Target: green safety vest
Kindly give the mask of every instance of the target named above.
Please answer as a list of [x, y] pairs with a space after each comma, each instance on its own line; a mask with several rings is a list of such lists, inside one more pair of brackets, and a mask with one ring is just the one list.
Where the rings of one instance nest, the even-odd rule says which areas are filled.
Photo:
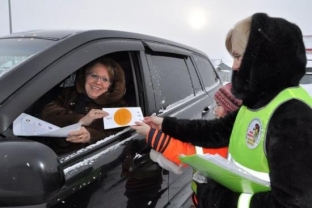
[[235, 121], [230, 139], [229, 150], [230, 155], [236, 164], [255, 175], [256, 175], [264, 180], [269, 181], [269, 175], [268, 177], [269, 169], [266, 154], [265, 143], [267, 132], [268, 124], [273, 113], [280, 105], [291, 99], [297, 99], [312, 107], [312, 99], [306, 91], [301, 87], [292, 87], [284, 90], [277, 95], [270, 103], [263, 107], [255, 110], [249, 109], [245, 106], [241, 106]]

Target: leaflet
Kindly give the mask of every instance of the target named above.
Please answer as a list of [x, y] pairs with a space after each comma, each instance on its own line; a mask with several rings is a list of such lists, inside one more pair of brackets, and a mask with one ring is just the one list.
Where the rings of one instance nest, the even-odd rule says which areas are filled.
[[143, 115], [142, 111], [140, 107], [125, 107], [123, 108], [103, 108], [103, 111], [105, 111], [110, 114], [109, 115], [105, 117], [103, 117], [104, 125], [104, 129], [109, 129], [126, 126], [135, 125], [135, 122], [143, 120]]
[[80, 129], [82, 123], [78, 123], [61, 128], [37, 118], [27, 114], [23, 113], [13, 121], [13, 131], [14, 135], [19, 136], [35, 136], [56, 137], [67, 137], [69, 133], [69, 132]]
[[252, 193], [265, 192], [270, 190], [270, 182], [261, 179], [253, 175], [234, 164], [234, 163], [227, 160], [218, 155], [207, 154], [201, 155], [196, 154], [189, 156], [183, 156], [185, 155], [180, 156], [180, 160], [184, 163], [189, 165], [199, 171], [204, 175], [212, 179], [226, 187], [235, 192], [244, 193]]

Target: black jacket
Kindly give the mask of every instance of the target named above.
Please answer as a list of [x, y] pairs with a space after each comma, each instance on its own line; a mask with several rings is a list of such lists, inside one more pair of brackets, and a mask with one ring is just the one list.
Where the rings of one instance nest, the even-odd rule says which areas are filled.
[[[240, 69], [239, 71], [234, 71], [232, 76], [233, 92], [235, 96], [242, 99], [244, 105], [251, 109], [258, 109], [264, 106], [269, 102], [280, 92], [287, 87], [298, 86], [300, 80], [305, 73], [306, 59], [305, 50], [300, 29], [295, 25], [281, 18], [272, 18], [260, 13], [252, 15], [251, 29], [249, 38]], [[292, 99], [278, 107], [271, 117], [267, 130], [266, 141], [266, 149], [268, 162], [270, 170], [271, 191], [254, 194], [250, 204], [251, 208], [300, 207], [312, 207], [312, 109], [301, 101]], [[169, 135], [186, 142], [205, 147], [217, 147], [228, 146], [231, 132], [237, 115], [237, 110], [223, 118], [215, 120], [181, 120], [165, 117], [162, 126], [162, 130]], [[206, 195], [206, 207], [222, 207], [227, 208], [236, 207], [239, 194], [231, 191], [211, 180]]]

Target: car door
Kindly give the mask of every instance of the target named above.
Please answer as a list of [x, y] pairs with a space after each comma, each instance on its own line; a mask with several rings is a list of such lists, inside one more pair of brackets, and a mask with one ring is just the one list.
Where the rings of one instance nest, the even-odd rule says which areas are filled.
[[[172, 46], [165, 45], [158, 43], [145, 42], [148, 48], [147, 53], [147, 57], [155, 91], [156, 109], [155, 114], [159, 116], [173, 116], [178, 118], [197, 119], [205, 119], [213, 117], [212, 110], [213, 103], [211, 97], [209, 94], [213, 88], [213, 84], [210, 83], [209, 88], [205, 89], [202, 80], [206, 78], [199, 79], [200, 73], [199, 75], [194, 62], [192, 51]], [[174, 207], [180, 207], [188, 200], [191, 193], [190, 185], [192, 170], [187, 168], [182, 175], [178, 175], [168, 172], [165, 179], [169, 185], [166, 193], [169, 197], [169, 201], [167, 205]]]
[[[133, 190], [133, 187], [129, 186], [133, 180], [129, 179], [151, 179], [149, 176], [158, 178], [160, 183], [155, 184], [155, 189], [158, 193], [158, 188], [162, 183], [159, 166], [152, 164], [147, 156], [148, 150], [146, 143], [142, 138], [136, 139], [137, 135], [133, 135], [133, 131], [129, 127], [120, 132], [95, 144], [90, 145], [86, 148], [64, 155], [59, 155], [59, 170], [63, 176], [62, 187], [48, 201], [38, 200], [36, 202], [41, 202], [49, 206], [60, 207], [81, 206], [81, 202], [87, 204], [90, 202], [90, 207], [95, 207], [95, 204], [107, 204], [107, 207], [123, 207], [127, 204], [129, 200], [133, 201], [132, 193], [125, 194], [126, 189]], [[47, 97], [51, 102], [50, 93], [56, 88], [70, 86], [74, 81], [73, 76], [76, 70], [82, 67], [89, 62], [101, 56], [108, 56], [113, 58], [121, 64], [127, 77], [127, 90], [126, 94], [132, 106], [141, 106], [144, 114], [147, 112], [155, 111], [155, 104], [153, 92], [151, 85], [143, 86], [143, 83], [151, 83], [151, 77], [148, 72], [144, 73], [145, 68], [148, 70], [143, 44], [139, 41], [133, 39], [129, 40], [120, 38], [116, 39], [111, 38], [109, 39], [97, 40], [79, 45], [63, 54], [58, 53], [55, 60], [47, 65], [40, 73], [36, 75], [14, 94], [9, 101], [11, 103], [6, 103], [1, 110], [5, 112], [14, 112], [14, 115], [18, 115], [24, 112], [36, 114]], [[40, 60], [45, 60], [39, 55], [28, 60], [29, 65], [35, 64]], [[31, 191], [31, 184], [26, 184], [24, 189], [20, 189], [18, 193], [27, 195], [27, 192]], [[3, 135], [15, 137], [11, 128], [5, 131]], [[14, 203], [18, 206], [20, 197]], [[149, 91], [148, 96], [144, 95], [145, 91]], [[36, 138], [36, 141], [41, 142], [40, 138]], [[127, 173], [135, 171], [133, 175]], [[18, 105], [22, 102], [25, 105]], [[73, 202], [77, 204], [68, 204]]]
[[[207, 57], [203, 56], [204, 55], [194, 53], [192, 57], [193, 57], [194, 63], [195, 64], [199, 74], [200, 78], [205, 90], [209, 95], [213, 101], [212, 105], [207, 106], [208, 109], [213, 110], [216, 104], [214, 101], [214, 95], [219, 88], [220, 88], [222, 84], [213, 66]], [[208, 115], [206, 119], [211, 119], [214, 117], [211, 113], [210, 115]]]
[[[129, 127], [119, 133], [71, 154], [60, 157], [65, 177], [65, 186], [60, 191], [58, 195], [50, 203], [55, 203], [55, 207], [64, 207], [82, 204], [88, 204], [88, 207], [96, 207], [104, 203], [108, 207], [124, 207], [133, 198], [131, 194], [125, 194], [127, 190], [129, 182], [132, 177], [132, 170], [141, 173], [141, 166], [146, 163], [149, 158], [141, 157], [146, 151], [147, 146], [144, 140], [135, 137]], [[110, 57], [117, 61], [122, 67], [126, 75], [127, 87], [125, 98], [128, 103], [132, 106], [141, 106], [143, 113], [153, 108], [155, 102], [148, 97], [139, 96], [141, 90], [138, 88], [143, 88], [141, 83], [145, 80], [142, 70], [140, 59], [140, 55], [144, 49], [140, 41], [128, 40], [112, 40], [102, 40], [89, 44], [85, 47], [79, 48], [74, 51], [72, 55], [67, 55], [65, 63], [56, 63], [54, 68], [64, 68], [67, 63], [76, 60], [80, 60], [82, 65], [86, 64], [90, 60], [103, 55]], [[158, 172], [158, 167], [151, 167], [148, 165], [147, 171]], [[59, 202], [59, 198], [63, 198], [63, 203]], [[135, 161], [140, 161], [138, 166]], [[150, 104], [145, 106], [144, 102]]]

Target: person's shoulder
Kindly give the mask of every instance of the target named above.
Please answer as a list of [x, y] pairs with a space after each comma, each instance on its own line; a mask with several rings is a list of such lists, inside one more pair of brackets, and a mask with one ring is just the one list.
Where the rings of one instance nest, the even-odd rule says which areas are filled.
[[273, 118], [279, 118], [297, 120], [306, 119], [310, 121], [312, 121], [312, 110], [310, 106], [306, 103], [300, 100], [296, 99], [292, 99], [288, 101], [287, 101], [279, 106], [275, 111], [272, 117]]
[[305, 110], [303, 111], [311, 112], [312, 114], [312, 110], [310, 106], [305, 102], [297, 99], [293, 99], [289, 100], [282, 104], [279, 108], [289, 111], [300, 111]]
[[64, 92], [77, 92], [77, 91], [76, 87], [72, 86], [71, 87], [67, 87], [63, 88], [62, 92], [63, 91]]
[[67, 87], [62, 89], [61, 93], [66, 96], [67, 95], [72, 95], [78, 93], [76, 87]]

